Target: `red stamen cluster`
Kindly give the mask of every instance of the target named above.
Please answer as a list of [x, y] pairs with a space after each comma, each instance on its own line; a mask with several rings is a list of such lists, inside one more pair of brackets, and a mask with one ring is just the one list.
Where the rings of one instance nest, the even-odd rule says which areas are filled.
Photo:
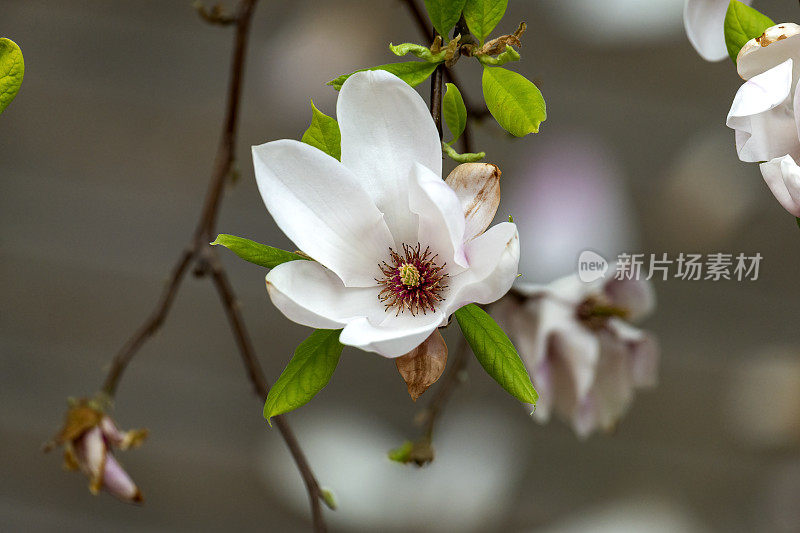
[[[421, 311], [424, 315], [429, 310], [433, 312], [437, 303], [444, 300], [440, 295], [443, 290], [447, 288], [446, 281], [448, 274], [443, 271], [446, 263], [439, 266], [434, 262], [438, 254], [432, 255], [428, 246], [422, 253], [419, 242], [415, 247], [402, 244], [404, 257], [389, 248], [391, 265], [384, 260], [379, 266], [385, 277], [376, 280], [383, 288], [378, 295], [379, 300], [385, 305], [387, 311], [392, 308], [397, 308], [396, 316], [407, 309], [414, 315]], [[407, 273], [415, 268], [416, 272], [410, 278]]]

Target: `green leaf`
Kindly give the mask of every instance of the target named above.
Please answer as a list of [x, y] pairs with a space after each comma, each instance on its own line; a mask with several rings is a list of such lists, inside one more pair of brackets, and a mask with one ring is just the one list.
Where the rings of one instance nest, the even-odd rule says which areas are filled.
[[514, 136], [521, 137], [531, 133], [537, 133], [541, 122], [546, 120], [546, 106], [542, 94], [534, 84], [518, 73], [499, 67], [485, 67], [482, 78], [482, 83], [484, 98], [490, 112], [500, 125]]
[[463, 10], [463, 14], [470, 32], [480, 40], [482, 46], [485, 40], [503, 17], [507, 8], [508, 0], [466, 0]]
[[506, 45], [506, 50], [498, 55], [496, 58], [485, 54], [481, 54], [476, 56], [480, 63], [486, 66], [500, 66], [510, 62], [520, 60], [520, 55], [511, 45]]
[[351, 73], [340, 76], [328, 82], [327, 85], [331, 85], [338, 91], [346, 80], [355, 72], [380, 70], [384, 70], [395, 75], [413, 87], [415, 87], [427, 79], [434, 71], [438, 64], [429, 62], [410, 61], [404, 62], [392, 63], [364, 69], [360, 69]]
[[449, 41], [449, 35], [450, 31], [458, 21], [464, 8], [466, 0], [425, 0], [426, 9], [434, 27], [445, 42]]
[[796, 217], [796, 222], [799, 228], [800, 228], [800, 217]]
[[403, 463], [408, 463], [410, 460], [411, 453], [415, 444], [412, 441], [406, 440], [401, 446], [392, 450], [388, 451], [388, 457], [391, 461]]
[[334, 492], [329, 488], [325, 487], [321, 487], [320, 491], [321, 495], [323, 501], [329, 509], [333, 510], [337, 510], [338, 504], [337, 499]]
[[505, 333], [488, 314], [475, 304], [469, 304], [456, 311], [455, 315], [464, 336], [480, 363], [490, 376], [519, 401], [535, 405], [538, 397], [528, 374], [513, 344]]
[[486, 156], [485, 152], [473, 153], [468, 153], [460, 154], [447, 143], [442, 143], [443, 150], [446, 155], [457, 162], [462, 163], [477, 162], [481, 160]]
[[301, 255], [255, 242], [255, 241], [232, 235], [224, 234], [219, 234], [215, 240], [211, 245], [221, 245], [229, 249], [241, 258], [257, 265], [268, 268], [273, 268], [280, 264], [290, 261], [297, 260], [305, 260], [309, 259]]
[[398, 45], [394, 45], [390, 43], [389, 46], [390, 50], [397, 56], [403, 56], [410, 53], [421, 59], [431, 62], [440, 63], [444, 61], [447, 50], [443, 48], [438, 54], [433, 54], [430, 48], [414, 43], [405, 43]]
[[755, 9], [737, 0], [732, 0], [729, 4], [724, 23], [724, 33], [726, 45], [730, 56], [735, 64], [738, 54], [742, 47], [750, 40], [760, 36], [770, 27], [776, 25], [772, 20]]
[[0, 38], [0, 114], [8, 106], [18, 93], [24, 77], [24, 61], [22, 53], [18, 45], [9, 39], [5, 38]]
[[271, 417], [291, 411], [306, 404], [321, 390], [325, 387], [330, 380], [339, 361], [344, 346], [338, 341], [341, 330], [320, 330], [315, 331], [297, 347], [292, 358], [276, 382], [269, 391], [263, 411], [264, 418], [270, 423]]
[[443, 106], [442, 113], [448, 127], [453, 137], [450, 143], [455, 142], [461, 135], [466, 127], [467, 113], [465, 104], [462, 96], [458, 88], [453, 83], [446, 83], [446, 92], [443, 98]]
[[337, 121], [318, 110], [312, 100], [312, 119], [311, 124], [302, 136], [301, 141], [317, 148], [340, 161], [341, 158], [341, 136], [339, 127]]

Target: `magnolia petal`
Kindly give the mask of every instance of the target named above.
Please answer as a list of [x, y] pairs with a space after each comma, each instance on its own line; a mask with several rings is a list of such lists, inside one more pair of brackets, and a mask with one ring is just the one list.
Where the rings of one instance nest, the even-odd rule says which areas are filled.
[[[465, 222], [461, 205], [454, 191], [439, 177], [427, 168], [417, 163], [414, 166], [410, 175], [409, 196], [409, 209], [418, 215], [419, 230], [414, 242], [419, 242], [424, 247], [429, 245], [439, 256], [439, 260], [447, 264], [451, 276], [467, 267], [467, 261], [463, 247]], [[453, 269], [456, 265], [462, 267], [462, 269]]]
[[365, 318], [359, 318], [349, 322], [340, 335], [340, 342], [363, 350], [377, 353], [385, 357], [394, 358], [404, 355], [424, 342], [436, 328], [446, 323], [446, 315], [441, 312], [411, 315], [407, 312], [397, 316], [391, 312], [387, 312], [387, 317], [377, 325]]
[[406, 83], [388, 72], [378, 70], [358, 72], [350, 76], [341, 88], [337, 103], [337, 115], [341, 132], [341, 162], [357, 175], [362, 185], [382, 212], [397, 244], [413, 242], [417, 237], [416, 216], [408, 209], [408, 177], [415, 163], [420, 163], [440, 177], [442, 165], [441, 145], [436, 127], [421, 96]]
[[564, 361], [570, 377], [574, 383], [572, 389], [578, 402], [582, 401], [588, 394], [595, 379], [597, 365], [600, 354], [600, 344], [593, 332], [577, 323], [572, 324], [566, 323], [558, 330], [552, 333], [548, 357], [552, 359], [556, 358]]
[[640, 340], [629, 345], [631, 352], [631, 373], [633, 384], [637, 387], [654, 387], [658, 381], [658, 365], [660, 357], [660, 350], [657, 340], [651, 334], [645, 333]]
[[611, 306], [623, 309], [627, 312], [626, 319], [632, 321], [640, 320], [651, 313], [655, 307], [655, 294], [651, 282], [645, 280], [633, 279], [620, 280], [613, 278], [606, 283], [603, 288], [605, 295], [609, 298]]
[[551, 362], [545, 359], [542, 363], [532, 369], [526, 365], [530, 377], [535, 389], [539, 396], [533, 411], [533, 416], [536, 421], [540, 423], [547, 423], [550, 419], [553, 407], [553, 398], [554, 392], [553, 375]]
[[800, 145], [792, 107], [789, 100], [792, 84], [792, 60], [790, 59], [780, 65], [752, 78], [740, 87], [737, 93], [725, 123], [736, 132], [736, 142], [738, 155], [742, 161], [753, 162], [765, 161], [787, 154], [800, 154]]
[[[729, 0], [686, 0], [684, 8], [684, 25], [688, 39], [702, 58], [708, 61], [718, 61], [728, 57], [724, 34], [724, 20], [729, 4]], [[745, 4], [750, 4], [752, 0], [744, 0]]]
[[602, 348], [602, 353], [598, 364], [593, 393], [598, 423], [601, 428], [606, 431], [612, 430], [618, 421], [627, 411], [633, 399], [633, 377], [631, 373], [629, 352], [625, 344], [601, 332], [599, 337]]
[[115, 423], [109, 416], [105, 415], [101, 419], [99, 425], [106, 440], [111, 444], [118, 447], [122, 445], [125, 441], [125, 432], [122, 432]]
[[283, 232], [302, 250], [337, 274], [346, 286], [372, 286], [378, 272], [376, 259], [385, 256], [393, 241], [382, 215], [355, 175], [332, 157], [307, 144], [292, 140], [280, 140], [253, 147], [253, 157], [258, 187], [267, 208]]
[[105, 466], [103, 477], [103, 488], [116, 497], [127, 502], [138, 503], [143, 500], [142, 494], [131, 478], [110, 452], [107, 456]]
[[90, 479], [90, 490], [93, 494], [97, 494], [102, 486], [103, 474], [105, 466], [107, 453], [107, 447], [100, 427], [96, 426], [89, 430], [75, 442], [74, 447], [75, 457], [81, 469]]
[[589, 390], [578, 392], [578, 384], [572, 363], [569, 358], [565, 356], [571, 348], [564, 343], [569, 339], [569, 333], [561, 334], [553, 333], [547, 336], [546, 360], [549, 367], [552, 391], [550, 395], [551, 409], [566, 421], [574, 421], [578, 415], [579, 408], [586, 400]]
[[800, 168], [789, 154], [761, 164], [760, 168], [765, 181], [775, 197], [784, 208], [795, 217], [800, 217]]
[[458, 166], [450, 173], [445, 181], [455, 192], [461, 204], [466, 222], [464, 237], [464, 241], [468, 241], [484, 232], [488, 228], [496, 213], [500, 202], [500, 181], [501, 171], [496, 165], [485, 163], [465, 163]]
[[800, 67], [800, 26], [793, 23], [782, 23], [767, 29], [762, 36], [752, 39], [745, 44], [739, 52], [736, 62], [737, 71], [742, 79], [748, 80], [790, 59], [794, 60], [795, 68], [793, 80], [797, 81], [798, 75], [797, 67]]
[[468, 270], [449, 279], [450, 287], [445, 302], [448, 315], [468, 303], [488, 304], [495, 301], [508, 292], [518, 275], [519, 251], [519, 239], [516, 224], [505, 222], [494, 226], [465, 245], [465, 253], [470, 266]]
[[272, 302], [286, 317], [295, 322], [309, 327], [327, 329], [340, 329], [352, 319], [360, 317], [368, 317], [375, 320], [382, 320], [386, 314], [378, 299], [379, 290], [374, 281], [372, 287], [345, 287], [337, 275], [320, 264], [313, 261], [291, 261], [277, 266], [266, 275], [266, 284]]
[[407, 385], [408, 393], [414, 401], [439, 379], [445, 369], [448, 352], [447, 346], [438, 328], [420, 345], [404, 355], [395, 359], [397, 369]]

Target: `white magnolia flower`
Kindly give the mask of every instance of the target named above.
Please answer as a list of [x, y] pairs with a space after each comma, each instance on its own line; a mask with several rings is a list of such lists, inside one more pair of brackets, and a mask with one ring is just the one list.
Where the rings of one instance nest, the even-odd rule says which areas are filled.
[[737, 93], [727, 118], [727, 125], [735, 130], [737, 153], [743, 162], [763, 162], [760, 166], [765, 181], [782, 206], [795, 216], [800, 216], [800, 169], [795, 162], [800, 156], [800, 100], [797, 93], [798, 81], [800, 77], [800, 26], [789, 22], [770, 27], [762, 36], [750, 41], [742, 48], [737, 59], [737, 69], [741, 77], [746, 80]]
[[443, 182], [441, 145], [436, 128], [423, 99], [406, 83], [383, 70], [355, 73], [343, 85], [337, 101], [337, 116], [341, 131], [341, 162], [298, 140], [278, 140], [252, 148], [258, 186], [267, 208], [280, 228], [303, 251], [316, 261], [293, 261], [279, 265], [266, 276], [267, 286], [272, 301], [287, 318], [313, 328], [343, 329], [340, 342], [389, 357], [401, 356], [419, 345], [457, 309], [469, 303], [491, 303], [507, 292], [517, 275], [519, 248], [517, 229], [513, 223], [499, 223], [486, 231], [498, 204], [483, 197], [499, 195], [498, 170], [492, 165], [477, 163], [482, 179], [458, 182], [456, 172]]
[[650, 313], [654, 306], [654, 295], [649, 282], [630, 280], [599, 280], [585, 284], [574, 274], [544, 286], [519, 283], [511, 293], [493, 306], [498, 319], [510, 334], [540, 396], [533, 417], [543, 424], [554, 412], [571, 424], [577, 434], [583, 438], [598, 429], [611, 430], [630, 406], [635, 388], [655, 385], [659, 352], [654, 337], [630, 325], [629, 320], [637, 320]]
[[[724, 37], [724, 21], [730, 0], [686, 0], [684, 8], [684, 24], [688, 39], [700, 55], [707, 61], [719, 61], [729, 56]], [[741, 0], [746, 4], [750, 4], [752, 0]]]

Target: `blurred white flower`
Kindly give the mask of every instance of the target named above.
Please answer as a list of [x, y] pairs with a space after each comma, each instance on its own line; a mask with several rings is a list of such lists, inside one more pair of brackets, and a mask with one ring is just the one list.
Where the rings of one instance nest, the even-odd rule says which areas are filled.
[[571, 424], [577, 435], [584, 437], [599, 429], [609, 432], [625, 413], [631, 403], [635, 388], [655, 385], [659, 352], [654, 338], [648, 333], [634, 327], [629, 323], [650, 314], [654, 306], [654, 295], [649, 282], [630, 280], [599, 280], [586, 284], [573, 274], [547, 285], [517, 285], [509, 295], [493, 305], [494, 314], [511, 336], [539, 394], [539, 399], [533, 416], [540, 422], [547, 422], [553, 412]]
[[282, 231], [315, 261], [291, 261], [272, 269], [266, 279], [270, 297], [278, 309], [292, 321], [314, 328], [342, 329], [340, 342], [389, 357], [401, 356], [421, 344], [438, 327], [446, 324], [449, 315], [468, 303], [491, 303], [507, 292], [517, 275], [519, 243], [516, 225], [502, 222], [485, 231], [497, 208], [499, 170], [494, 165], [482, 164], [457, 168], [446, 182], [441, 179], [442, 163], [441, 143], [433, 119], [419, 94], [399, 78], [381, 70], [355, 73], [343, 84], [336, 107], [341, 133], [341, 162], [309, 145], [293, 140], [278, 140], [252, 148], [257, 184], [267, 208]]
[[[719, 61], [729, 56], [724, 37], [724, 21], [730, 0], [686, 0], [683, 14], [685, 30], [689, 40], [699, 54], [707, 61]], [[750, 4], [753, 0], [741, 0], [746, 4]]]
[[748, 42], [739, 53], [737, 67], [739, 74], [746, 81], [737, 92], [726, 122], [729, 127], [735, 130], [737, 152], [741, 160], [747, 162], [762, 162], [760, 168], [765, 181], [782, 206], [794, 216], [800, 216], [800, 170], [796, 163], [800, 153], [800, 104], [797, 93], [797, 82], [800, 75], [800, 26], [789, 22], [771, 27], [761, 36]]

